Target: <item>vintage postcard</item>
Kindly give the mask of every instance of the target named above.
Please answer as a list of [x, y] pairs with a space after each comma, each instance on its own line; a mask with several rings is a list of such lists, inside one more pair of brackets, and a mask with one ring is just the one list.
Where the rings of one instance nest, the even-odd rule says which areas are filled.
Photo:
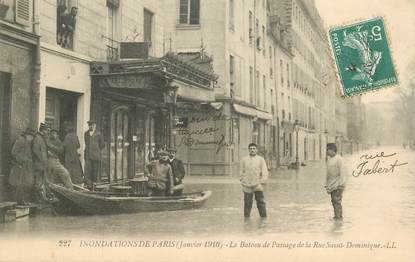
[[386, 261], [413, 262], [415, 258], [415, 82], [415, 2], [411, 0], [28, 0], [0, 0], [0, 261], [220, 261]]

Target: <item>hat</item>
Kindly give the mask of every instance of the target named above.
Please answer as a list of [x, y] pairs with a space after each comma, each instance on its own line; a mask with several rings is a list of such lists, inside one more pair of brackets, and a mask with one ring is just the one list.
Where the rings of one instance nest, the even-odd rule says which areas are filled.
[[32, 129], [31, 128], [27, 128], [23, 133], [25, 135], [29, 135], [34, 136], [35, 135], [35, 131]]
[[168, 152], [177, 152], [177, 149], [175, 148], [170, 148], [169, 147]]
[[94, 120], [91, 120], [87, 121], [88, 126], [89, 125], [94, 124], [96, 124], [96, 121]]
[[39, 127], [39, 129], [43, 129], [48, 128], [50, 129], [51, 127], [52, 126], [48, 123], [41, 123]]
[[159, 151], [157, 153], [158, 156], [168, 156], [169, 155], [167, 151], [163, 150]]

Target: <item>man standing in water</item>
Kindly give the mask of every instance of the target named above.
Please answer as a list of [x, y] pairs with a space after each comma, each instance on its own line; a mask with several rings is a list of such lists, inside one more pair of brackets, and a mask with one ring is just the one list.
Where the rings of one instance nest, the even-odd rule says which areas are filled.
[[244, 217], [249, 218], [253, 203], [253, 196], [255, 196], [256, 204], [260, 215], [263, 219], [267, 216], [266, 211], [266, 206], [263, 192], [265, 183], [268, 178], [268, 170], [264, 158], [258, 155], [257, 154], [257, 146], [254, 142], [248, 145], [249, 156], [244, 157], [241, 162], [241, 169], [240, 180], [244, 194]]
[[337, 153], [337, 149], [336, 144], [332, 143], [328, 143], [327, 146], [327, 163], [326, 161], [327, 169], [326, 186], [325, 186], [327, 193], [331, 195], [331, 200], [334, 210], [334, 220], [343, 220], [342, 204], [341, 203], [342, 199], [343, 191], [345, 187], [347, 174], [347, 170], [343, 162], [343, 160]]

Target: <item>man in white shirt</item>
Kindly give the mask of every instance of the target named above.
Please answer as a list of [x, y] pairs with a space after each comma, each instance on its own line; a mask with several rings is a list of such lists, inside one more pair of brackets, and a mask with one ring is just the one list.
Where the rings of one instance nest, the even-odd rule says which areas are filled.
[[347, 172], [346, 166], [345, 166], [341, 157], [337, 153], [337, 146], [333, 143], [327, 143], [327, 160], [326, 164], [327, 168], [326, 184], [325, 188], [326, 188], [327, 193], [331, 195], [331, 200], [334, 210], [334, 220], [343, 220], [342, 204], [341, 204], [343, 192], [346, 184]]
[[244, 157], [241, 161], [241, 168], [240, 179], [242, 187], [244, 194], [244, 217], [249, 218], [253, 203], [253, 195], [255, 198], [258, 210], [261, 217], [264, 218], [267, 216], [266, 211], [266, 206], [263, 191], [265, 183], [268, 178], [268, 170], [264, 158], [258, 155], [257, 154], [257, 146], [254, 142], [248, 145], [249, 152], [249, 156]]

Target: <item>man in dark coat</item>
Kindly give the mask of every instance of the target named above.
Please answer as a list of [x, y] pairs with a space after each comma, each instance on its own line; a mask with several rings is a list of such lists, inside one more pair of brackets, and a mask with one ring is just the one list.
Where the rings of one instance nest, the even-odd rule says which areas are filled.
[[92, 188], [92, 184], [98, 181], [99, 171], [100, 173], [101, 155], [101, 151], [104, 147], [104, 141], [102, 136], [100, 132], [96, 130], [96, 121], [88, 121], [89, 129], [84, 133], [85, 147], [84, 157], [85, 159], [85, 178], [89, 187]]
[[34, 138], [32, 145], [33, 160], [35, 187], [38, 202], [39, 201], [43, 201], [47, 200], [45, 183], [47, 168], [47, 146], [46, 141], [50, 131], [50, 124], [41, 123], [39, 129]]
[[11, 152], [13, 159], [12, 167], [9, 178], [9, 182], [16, 190], [16, 199], [18, 204], [23, 205], [27, 204], [28, 197], [28, 193], [29, 189], [33, 186], [34, 181], [33, 174], [33, 170], [32, 151], [31, 146], [35, 133], [32, 129], [29, 128], [19, 136], [14, 144]]
[[79, 140], [75, 132], [75, 129], [72, 123], [66, 121], [65, 128], [67, 133], [63, 142], [64, 150], [64, 166], [69, 172], [73, 183], [80, 185], [84, 183], [83, 174], [81, 163], [79, 157], [78, 150], [80, 146]]
[[[169, 161], [172, 168], [173, 176], [174, 186], [182, 185], [182, 181], [185, 175], [185, 170], [184, 165], [182, 161], [176, 158], [176, 154], [177, 150], [173, 148], [169, 149]], [[178, 196], [183, 194], [183, 189], [176, 189], [173, 194], [174, 196]]]

